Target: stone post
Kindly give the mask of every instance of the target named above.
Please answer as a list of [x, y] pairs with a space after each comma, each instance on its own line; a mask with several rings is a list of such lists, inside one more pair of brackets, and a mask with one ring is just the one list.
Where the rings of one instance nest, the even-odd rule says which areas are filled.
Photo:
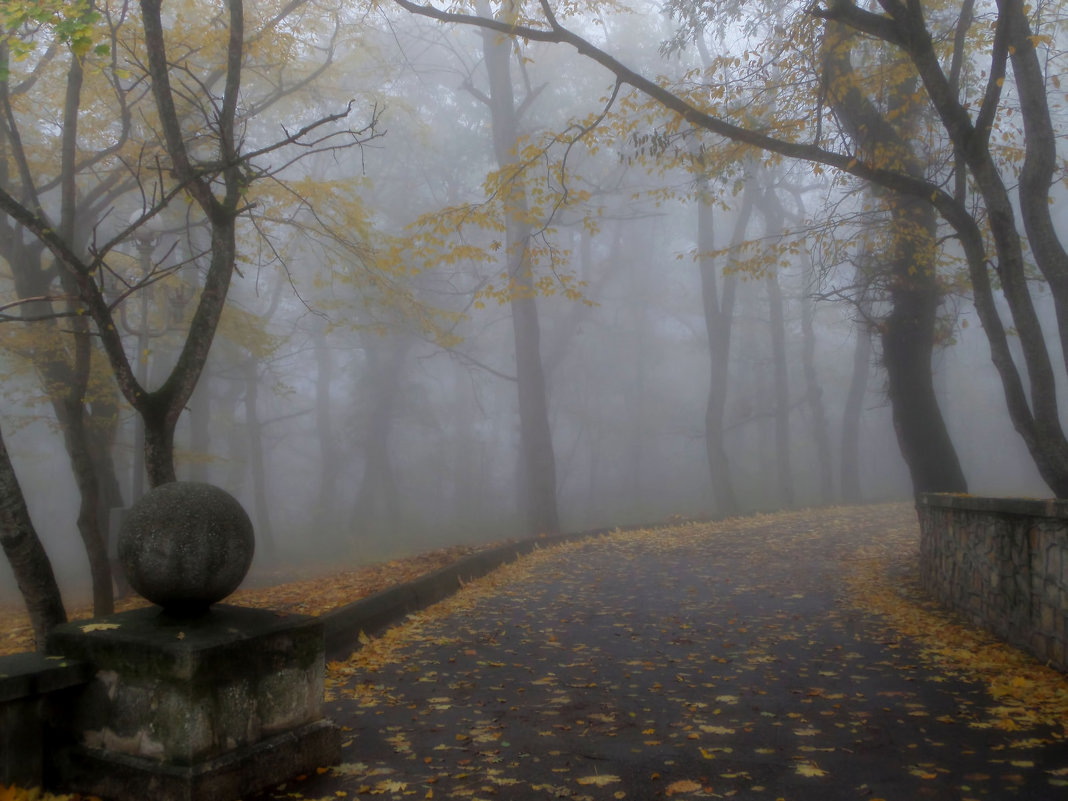
[[90, 664], [95, 675], [73, 704], [65, 740], [57, 745], [57, 787], [121, 801], [230, 801], [340, 760], [339, 730], [322, 716], [324, 669], [323, 626], [314, 618], [217, 604], [239, 586], [252, 562], [253, 528], [240, 504], [224, 491], [206, 484], [179, 482], [154, 488], [132, 507], [120, 531], [119, 555], [131, 586], [158, 606], [58, 627], [49, 638], [49, 652]]

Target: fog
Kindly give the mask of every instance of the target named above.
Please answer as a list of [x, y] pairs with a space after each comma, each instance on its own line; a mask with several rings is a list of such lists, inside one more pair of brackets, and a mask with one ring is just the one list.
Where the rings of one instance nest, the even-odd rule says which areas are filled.
[[[367, 563], [442, 546], [530, 536], [520, 414], [512, 296], [505, 294], [507, 185], [486, 180], [496, 173], [485, 40], [476, 30], [445, 27], [390, 10], [364, 19], [362, 32], [316, 87], [286, 103], [331, 107], [335, 96], [357, 97], [355, 115], [379, 109], [382, 135], [363, 147], [308, 157], [280, 177], [300, 186], [317, 209], [348, 227], [357, 248], [317, 239], [310, 227], [270, 231], [249, 224], [241, 233], [241, 264], [205, 370], [176, 432], [177, 477], [215, 483], [239, 497], [257, 528], [256, 570], [312, 571]], [[651, 156], [640, 137], [663, 125], [667, 114], [598, 129], [568, 150], [555, 144], [532, 162], [523, 180], [534, 219], [536, 306], [560, 527], [568, 530], [724, 516], [711, 484], [706, 432], [711, 370], [700, 261], [714, 257], [720, 298], [730, 277], [734, 293], [722, 432], [739, 512], [912, 497], [913, 488], [895, 433], [878, 335], [873, 338], [859, 416], [859, 498], [843, 488], [843, 428], [858, 339], [876, 329], [886, 298], [853, 293], [861, 253], [845, 244], [833, 255], [822, 228], [828, 219], [858, 214], [865, 204], [856, 187], [787, 162], [739, 164], [712, 178], [711, 251], [699, 241], [699, 183], [677, 152], [717, 144], [711, 136], [677, 140]], [[973, 494], [1050, 495], [1010, 420], [988, 345], [965, 290], [948, 290], [939, 314], [944, 335], [932, 361], [937, 397]], [[5, 322], [3, 431], [34, 520], [70, 601], [88, 599], [88, 566], [75, 526], [79, 499], [61, 432], [25, 354], [25, 323]], [[613, 87], [610, 75], [571, 51], [527, 42], [511, 68], [523, 148], [602, 112]], [[681, 75], [700, 61], [693, 51], [661, 57], [657, 46], [672, 35], [669, 18], [649, 12], [578, 23], [629, 65], [652, 74]], [[128, 353], [144, 345], [147, 385], [162, 381], [176, 358], [185, 329], [162, 326], [138, 342], [137, 295], [125, 299]], [[138, 420], [122, 403], [112, 453], [125, 504], [132, 501]], [[780, 190], [786, 220], [777, 230], [768, 211], [753, 211], [736, 248], [745, 180]], [[178, 263], [196, 236], [175, 228], [176, 211], [151, 243], [153, 261]], [[6, 561], [0, 568], [1, 602], [18, 598]], [[248, 124], [246, 151], [277, 132]], [[865, 223], [845, 221], [837, 237], [846, 244]], [[138, 203], [133, 194], [115, 203], [121, 219]], [[119, 248], [133, 270], [138, 251], [131, 242]], [[1048, 298], [1037, 288], [1041, 315], [1053, 317]], [[571, 197], [554, 211], [552, 201], [566, 189]], [[783, 352], [776, 353], [775, 322], [780, 322]], [[181, 273], [195, 287], [196, 264]], [[14, 293], [6, 268], [2, 291]]]

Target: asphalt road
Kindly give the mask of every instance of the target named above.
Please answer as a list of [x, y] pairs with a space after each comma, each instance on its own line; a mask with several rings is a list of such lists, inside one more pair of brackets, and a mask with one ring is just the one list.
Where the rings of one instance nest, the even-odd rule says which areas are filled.
[[[784, 514], [723, 524], [615, 534], [538, 553], [475, 583], [331, 669], [328, 712], [343, 729], [343, 764], [288, 783], [263, 799], [365, 797], [457, 799], [640, 799], [730, 797], [761, 800], [1068, 799], [1068, 748], [1063, 725], [1006, 730], [985, 686], [943, 673], [910, 642], [868, 611], [848, 577], [868, 551], [894, 531], [898, 550], [908, 552], [914, 518], [906, 506]], [[904, 588], [909, 582], [906, 558], [885, 566]]]

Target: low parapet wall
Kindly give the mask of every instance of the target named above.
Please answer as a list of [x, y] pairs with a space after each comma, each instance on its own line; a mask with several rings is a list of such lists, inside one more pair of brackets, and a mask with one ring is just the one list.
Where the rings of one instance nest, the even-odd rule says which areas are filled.
[[497, 568], [541, 547], [549, 547], [571, 541], [608, 533], [617, 529], [598, 529], [577, 533], [551, 535], [509, 543], [469, 555], [452, 564], [407, 583], [391, 587], [376, 594], [324, 614], [319, 618], [324, 622], [327, 659], [343, 659], [352, 651], [360, 647], [360, 634], [375, 635], [400, 622], [408, 615], [426, 608], [453, 594], [466, 582], [488, 574]]
[[51, 755], [49, 742], [55, 722], [65, 717], [64, 706], [92, 677], [91, 665], [81, 662], [31, 653], [0, 656], [0, 785], [16, 784], [23, 787], [42, 786], [45, 782]]
[[921, 531], [920, 568], [923, 587], [941, 602], [1008, 641], [1026, 649], [1062, 671], [1068, 671], [1068, 501], [989, 498], [946, 494], [923, 494], [917, 504]]

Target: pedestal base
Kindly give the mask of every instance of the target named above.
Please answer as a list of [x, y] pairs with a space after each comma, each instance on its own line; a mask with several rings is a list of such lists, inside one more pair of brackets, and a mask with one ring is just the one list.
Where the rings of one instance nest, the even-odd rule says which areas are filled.
[[166, 764], [146, 758], [78, 746], [64, 750], [58, 758], [57, 767], [64, 777], [64, 784], [83, 793], [115, 801], [230, 801], [268, 789], [300, 774], [313, 773], [318, 767], [335, 764], [340, 760], [340, 741], [338, 728], [328, 721], [320, 721], [261, 741], [214, 759], [188, 766]]
[[88, 793], [117, 801], [228, 801], [267, 788], [292, 776], [336, 762], [340, 757], [340, 732], [322, 717], [324, 670], [323, 628], [315, 618], [221, 605], [194, 620], [171, 620], [154, 608], [141, 609], [83, 623], [64, 624], [49, 637], [49, 650], [91, 664], [95, 675], [73, 704], [67, 730], [61, 734], [56, 751], [56, 785], [62, 790]]

